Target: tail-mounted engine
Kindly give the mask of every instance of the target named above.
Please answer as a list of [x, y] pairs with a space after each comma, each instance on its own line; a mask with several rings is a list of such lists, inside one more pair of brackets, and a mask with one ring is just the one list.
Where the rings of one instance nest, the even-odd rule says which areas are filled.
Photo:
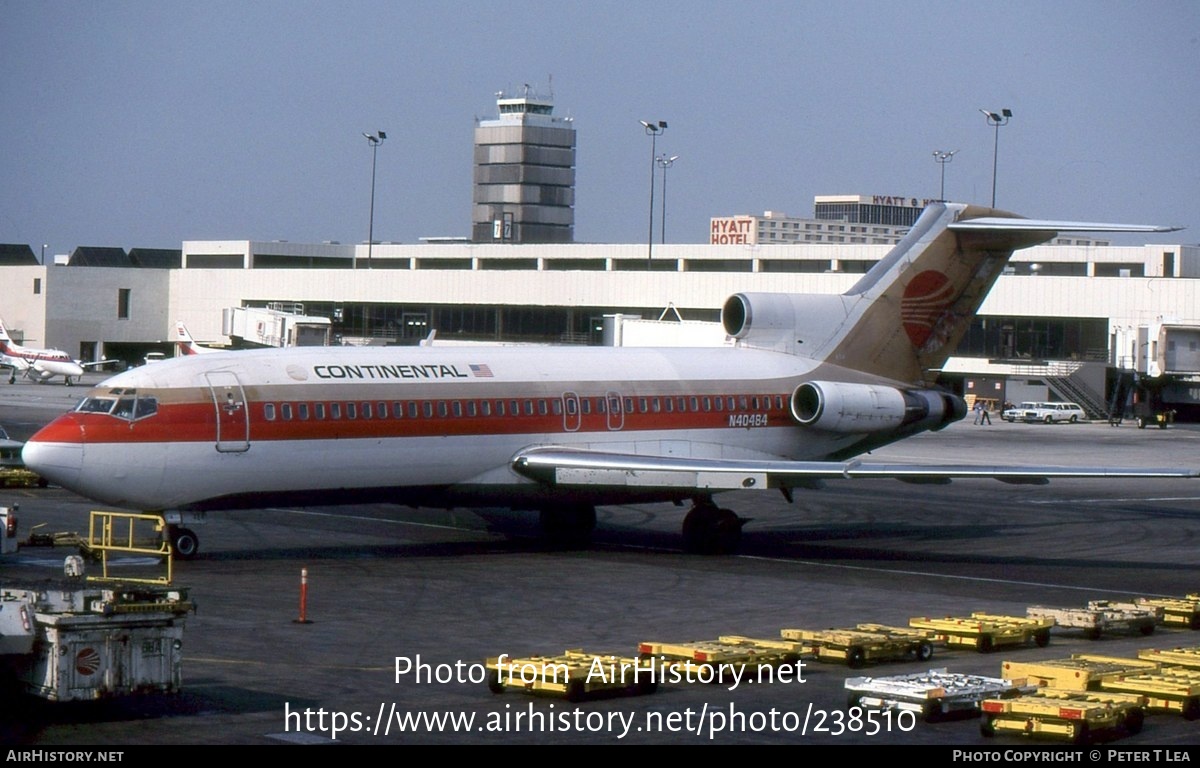
[[800, 383], [791, 396], [791, 414], [799, 424], [824, 431], [856, 434], [891, 430], [912, 426], [918, 430], [937, 430], [963, 418], [967, 412], [965, 401], [951, 394], [931, 389], [901, 389], [889, 386], [822, 381]]

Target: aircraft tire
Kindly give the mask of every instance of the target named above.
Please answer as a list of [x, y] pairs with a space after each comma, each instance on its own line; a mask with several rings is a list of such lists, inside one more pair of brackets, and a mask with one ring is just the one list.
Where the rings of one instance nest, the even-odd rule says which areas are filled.
[[192, 560], [198, 552], [199, 548], [198, 536], [191, 529], [180, 527], [171, 527], [169, 533], [172, 550], [175, 556], [183, 560]]

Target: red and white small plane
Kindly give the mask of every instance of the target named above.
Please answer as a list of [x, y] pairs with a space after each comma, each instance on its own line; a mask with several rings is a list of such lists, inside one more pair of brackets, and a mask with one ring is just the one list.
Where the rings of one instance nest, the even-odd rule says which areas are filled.
[[[929, 205], [906, 238], [842, 295], [735, 294], [724, 303], [721, 321], [736, 345], [710, 348], [314, 347], [252, 350], [177, 358], [117, 375], [91, 390], [76, 408], [35, 433], [24, 449], [25, 464], [48, 480], [105, 504], [163, 514], [170, 523], [180, 511], [384, 501], [430, 507], [502, 507], [540, 511], [546, 532], [574, 538], [592, 531], [597, 505], [643, 502], [692, 502], [682, 526], [685, 548], [699, 552], [733, 552], [745, 521], [714, 503], [714, 495], [730, 491], [775, 489], [790, 499], [794, 490], [842, 478], [895, 478], [911, 482], [947, 482], [952, 478], [993, 478], [1012, 483], [1043, 483], [1058, 477], [1200, 477], [1196, 469], [873, 464], [854, 458], [871, 449], [955, 422], [967, 413], [963, 399], [934, 385], [933, 377], [958, 343], [1013, 250], [1050, 240], [1059, 230], [1162, 232], [1174, 228], [1034, 220], [963, 204], [937, 203]], [[175, 525], [167, 533], [181, 556], [193, 555], [198, 545], [194, 531]]]
[[71, 386], [81, 378], [86, 368], [105, 365], [112, 361], [101, 361], [93, 363], [81, 363], [64, 351], [55, 349], [45, 349], [22, 346], [13, 341], [1, 319], [0, 321], [0, 368], [6, 368], [10, 370], [9, 384], [15, 383], [17, 372], [40, 383], [45, 383], [57, 376], [63, 377], [65, 385]]

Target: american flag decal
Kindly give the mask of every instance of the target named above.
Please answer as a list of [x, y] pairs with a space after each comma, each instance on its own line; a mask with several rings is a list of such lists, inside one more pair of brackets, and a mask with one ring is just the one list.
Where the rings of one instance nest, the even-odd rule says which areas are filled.
[[469, 367], [473, 376], [483, 378], [490, 378], [494, 376], [489, 366], [485, 364], [470, 364]]

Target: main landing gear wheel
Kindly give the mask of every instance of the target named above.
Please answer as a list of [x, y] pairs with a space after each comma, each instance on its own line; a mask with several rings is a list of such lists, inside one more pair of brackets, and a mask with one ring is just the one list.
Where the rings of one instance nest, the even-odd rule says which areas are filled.
[[543, 533], [550, 542], [562, 546], [582, 546], [587, 544], [596, 525], [596, 512], [592, 505], [580, 505], [544, 508], [540, 512], [540, 525]]
[[710, 502], [695, 504], [685, 517], [682, 528], [685, 551], [695, 554], [713, 555], [720, 554], [734, 554], [740, 545], [742, 527], [747, 521], [738, 517], [732, 510], [719, 508]]
[[168, 539], [175, 557], [185, 560], [190, 560], [195, 557], [199, 549], [198, 535], [190, 529], [182, 527], [170, 526], [167, 532]]

